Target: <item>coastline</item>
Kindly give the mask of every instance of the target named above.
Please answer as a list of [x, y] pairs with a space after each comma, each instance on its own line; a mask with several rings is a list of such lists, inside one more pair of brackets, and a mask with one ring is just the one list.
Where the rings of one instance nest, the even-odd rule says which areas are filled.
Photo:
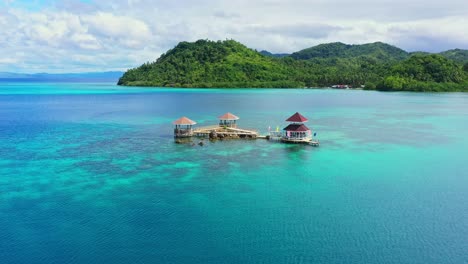
[[342, 89], [344, 88], [321, 87], [244, 87], [246, 86], [240, 87], [229, 86], [219, 87], [215, 87], [181, 86], [162, 86], [140, 85], [131, 85], [117, 84], [118, 86], [125, 87], [151, 88], [163, 88], [168, 89], [172, 88], [179, 89], [214, 89], [212, 90], [221, 89], [240, 89], [244, 90], [253, 89], [280, 89], [278, 90], [285, 89], [283, 90], [291, 89], [306, 90], [310, 89], [323, 90], [355, 90], [366, 91], [389, 92], [401, 92], [422, 93], [468, 93], [468, 87], [462, 91], [462, 89], [458, 90], [407, 90], [403, 89], [399, 90], [389, 90], [377, 89], [355, 88], [350, 88]]
[[308, 89], [327, 90], [325, 89], [332, 90], [358, 90], [379, 91], [377, 90], [373, 90], [361, 88], [347, 88], [347, 89], [328, 87], [253, 87], [255, 86], [250, 87], [242, 86], [243, 87], [231, 86], [227, 86], [223, 87], [219, 86], [214, 87], [190, 86], [156, 86], [134, 85], [127, 85], [117, 84], [119, 86], [124, 87], [128, 87], [151, 88], [161, 88], [168, 89], [172, 88], [177, 89], [243, 89], [241, 90], [250, 89], [300, 89], [304, 90]]

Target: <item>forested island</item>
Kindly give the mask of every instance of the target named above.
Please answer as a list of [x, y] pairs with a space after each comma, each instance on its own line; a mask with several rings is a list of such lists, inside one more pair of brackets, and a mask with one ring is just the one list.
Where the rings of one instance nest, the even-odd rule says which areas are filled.
[[468, 50], [455, 49], [435, 54], [420, 52], [410, 53], [391, 45], [379, 42], [360, 45], [350, 45], [339, 43], [322, 44], [290, 54], [273, 54], [266, 51], [257, 52], [233, 40], [217, 41], [199, 40], [193, 43], [182, 42], [155, 61], [127, 71], [120, 79], [117, 84], [131, 86], [222, 88], [284, 88], [327, 87], [337, 84], [345, 84], [372, 90], [393, 91], [468, 91]]

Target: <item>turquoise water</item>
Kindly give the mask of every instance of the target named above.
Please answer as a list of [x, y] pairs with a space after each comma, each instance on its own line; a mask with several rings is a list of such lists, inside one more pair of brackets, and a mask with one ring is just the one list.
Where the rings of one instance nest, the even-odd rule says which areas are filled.
[[[385, 93], [362, 91], [316, 90], [220, 90], [123, 88], [108, 84], [39, 84], [0, 83], [0, 263], [468, 263], [468, 136], [468, 94]], [[316, 132], [321, 144], [320, 148], [274, 143], [263, 140], [207, 142], [203, 147], [173, 143], [171, 121], [185, 115], [203, 125], [214, 124], [218, 116], [228, 111], [240, 116], [239, 126], [267, 131], [268, 127], [284, 126], [286, 118], [298, 111], [310, 119], [308, 125]]]

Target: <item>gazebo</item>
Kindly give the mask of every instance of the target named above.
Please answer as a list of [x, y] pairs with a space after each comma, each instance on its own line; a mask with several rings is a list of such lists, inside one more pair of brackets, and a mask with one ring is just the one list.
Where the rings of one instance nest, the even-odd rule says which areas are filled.
[[185, 137], [189, 137], [193, 136], [193, 131], [192, 126], [196, 124], [196, 122], [186, 117], [182, 117], [173, 122], [175, 126], [174, 133], [174, 137], [179, 138]]
[[301, 113], [296, 112], [296, 113], [287, 119], [286, 121], [291, 123], [288, 126], [283, 129], [284, 133], [283, 134], [282, 140], [288, 142], [295, 142], [310, 141], [312, 135], [311, 131], [308, 127], [303, 124], [309, 120], [300, 114]]
[[219, 125], [220, 127], [224, 127], [237, 128], [237, 123], [236, 123], [239, 118], [235, 115], [229, 112], [223, 115], [218, 118], [220, 121], [219, 120]]

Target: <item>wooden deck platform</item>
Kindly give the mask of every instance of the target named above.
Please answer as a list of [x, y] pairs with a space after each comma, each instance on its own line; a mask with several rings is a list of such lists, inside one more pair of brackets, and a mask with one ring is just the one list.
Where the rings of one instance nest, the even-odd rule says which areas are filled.
[[279, 141], [284, 143], [297, 144], [305, 144], [314, 146], [318, 147], [320, 144], [320, 142], [309, 137], [305, 138], [290, 138], [292, 137], [286, 138], [284, 137], [281, 132], [272, 132], [274, 131], [270, 132], [270, 135], [265, 137], [266, 139], [274, 141]]
[[314, 146], [318, 147], [320, 144], [318, 140], [314, 140], [309, 138], [303, 139], [281, 138], [280, 141], [284, 143], [297, 144], [305, 144]]
[[194, 130], [193, 132], [194, 136], [200, 137], [204, 137], [213, 139], [217, 138], [222, 139], [233, 139], [242, 138], [251, 139], [255, 139], [260, 135], [257, 131], [249, 129], [245, 129], [228, 127], [222, 127], [218, 125], [213, 126], [201, 127]]

